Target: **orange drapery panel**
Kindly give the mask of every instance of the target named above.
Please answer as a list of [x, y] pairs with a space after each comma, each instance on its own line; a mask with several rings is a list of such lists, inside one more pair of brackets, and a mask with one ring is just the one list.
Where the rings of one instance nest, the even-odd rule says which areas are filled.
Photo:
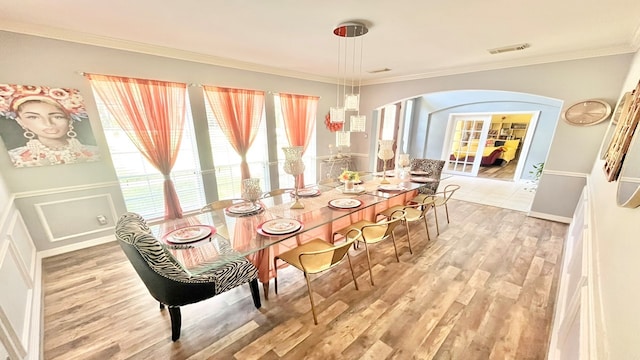
[[[303, 155], [307, 148], [312, 135], [316, 120], [317, 109], [319, 98], [320, 97], [280, 93], [279, 95], [287, 138], [291, 146], [303, 146]], [[304, 187], [304, 173], [297, 178], [297, 183], [299, 187]]]
[[92, 74], [85, 74], [92, 86], [116, 120], [146, 159], [164, 175], [165, 219], [182, 218], [182, 209], [173, 182], [169, 177], [176, 160], [182, 137], [185, 115], [186, 84], [170, 82]]
[[265, 96], [263, 91], [227, 88], [210, 86], [204, 85], [203, 89], [216, 119], [231, 145], [234, 149], [241, 157], [241, 173], [242, 179], [250, 178], [250, 171], [246, 159], [246, 155], [252, 144], [257, 134], [259, 126], [263, 116]]

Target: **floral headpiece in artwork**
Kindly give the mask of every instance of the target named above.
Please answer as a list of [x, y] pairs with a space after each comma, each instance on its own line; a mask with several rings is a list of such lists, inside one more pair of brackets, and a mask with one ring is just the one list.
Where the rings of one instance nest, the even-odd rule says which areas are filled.
[[11, 84], [0, 84], [0, 116], [15, 120], [17, 117], [17, 110], [19, 106], [28, 101], [35, 100], [46, 102], [54, 105], [61, 106], [69, 115], [73, 121], [81, 121], [89, 118], [84, 106], [83, 99], [78, 89], [53, 88], [42, 86], [19, 85]]

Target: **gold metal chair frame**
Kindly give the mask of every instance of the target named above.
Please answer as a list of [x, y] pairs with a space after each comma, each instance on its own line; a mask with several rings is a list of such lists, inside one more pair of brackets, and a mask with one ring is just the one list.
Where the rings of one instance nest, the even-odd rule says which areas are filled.
[[321, 239], [317, 238], [300, 245], [297, 247], [274, 257], [274, 262], [275, 276], [274, 281], [276, 294], [278, 293], [277, 270], [277, 260], [280, 259], [302, 271], [306, 280], [313, 318], [316, 325], [318, 324], [317, 316], [312, 291], [310, 275], [328, 270], [341, 263], [346, 254], [356, 290], [358, 290], [358, 285], [348, 251], [350, 247], [362, 234], [360, 230], [356, 229], [352, 229], [345, 234], [346, 242], [338, 245], [333, 245]]
[[351, 230], [356, 229], [360, 230], [362, 233], [361, 237], [357, 239], [357, 243], [363, 242], [365, 245], [365, 250], [367, 257], [367, 261], [370, 277], [371, 286], [375, 286], [374, 282], [371, 261], [370, 253], [368, 245], [380, 242], [389, 238], [392, 239], [395, 255], [398, 262], [400, 263], [394, 231], [395, 227], [403, 220], [406, 213], [404, 210], [397, 210], [391, 214], [390, 219], [378, 222], [373, 222], [366, 220], [361, 220], [350, 225], [333, 233], [333, 238], [335, 242], [335, 235], [341, 235], [346, 236]]
[[454, 193], [459, 189], [460, 189], [460, 185], [454, 184], [450, 184], [445, 186], [444, 190], [431, 195], [422, 194], [417, 196], [412, 200], [418, 201], [422, 198], [422, 203], [426, 205], [430, 205], [434, 210], [434, 215], [436, 223], [437, 233], [439, 236], [439, 226], [437, 212], [437, 207], [444, 206], [445, 208], [447, 222], [449, 225], [450, 221], [447, 203]]

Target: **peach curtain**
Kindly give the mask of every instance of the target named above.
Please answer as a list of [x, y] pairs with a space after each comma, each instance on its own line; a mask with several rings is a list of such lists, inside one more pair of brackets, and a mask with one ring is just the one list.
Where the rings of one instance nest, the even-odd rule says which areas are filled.
[[263, 114], [265, 97], [264, 92], [251, 90], [226, 88], [210, 86], [204, 85], [203, 89], [216, 119], [231, 145], [234, 149], [241, 157], [241, 176], [243, 180], [251, 177], [249, 167], [246, 159], [246, 155], [256, 137]]
[[182, 209], [173, 182], [169, 177], [176, 160], [182, 137], [185, 115], [186, 83], [180, 83], [102, 75], [94, 74], [86, 74], [93, 88], [115, 119], [146, 159], [164, 175], [164, 183], [165, 219], [182, 218]]
[[[315, 126], [319, 97], [281, 93], [279, 95], [287, 138], [291, 146], [303, 146], [303, 155], [306, 150], [310, 141]], [[297, 180], [299, 187], [304, 187], [304, 174], [301, 174]]]

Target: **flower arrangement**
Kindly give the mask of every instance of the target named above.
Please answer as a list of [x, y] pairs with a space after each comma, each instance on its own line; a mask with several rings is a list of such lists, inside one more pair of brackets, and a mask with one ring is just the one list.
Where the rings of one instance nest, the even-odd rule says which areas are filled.
[[325, 115], [325, 125], [328, 130], [332, 132], [334, 132], [342, 130], [343, 126], [343, 123], [339, 122], [337, 123], [333, 123], [331, 122], [330, 113], [327, 113], [326, 117]]
[[344, 170], [340, 176], [339, 179], [345, 181], [356, 181], [356, 182], [360, 180], [359, 177], [359, 173], [356, 171], [354, 171]]

